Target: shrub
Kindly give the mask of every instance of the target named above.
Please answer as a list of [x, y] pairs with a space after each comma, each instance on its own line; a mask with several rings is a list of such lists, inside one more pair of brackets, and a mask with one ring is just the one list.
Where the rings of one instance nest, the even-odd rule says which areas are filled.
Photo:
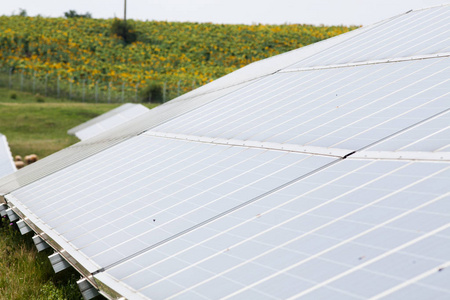
[[86, 18], [91, 19], [92, 17], [92, 15], [88, 12], [85, 13], [87, 14], [79, 14], [74, 10], [69, 10], [69, 11], [64, 13], [64, 16], [67, 18]]
[[15, 93], [11, 93], [10, 96], [10, 98], [14, 100], [17, 99], [17, 94]]
[[36, 98], [36, 102], [40, 103], [44, 103], [45, 101], [45, 100], [40, 94], [36, 94], [35, 96]]
[[142, 102], [163, 103], [163, 90], [160, 83], [155, 82], [151, 82], [142, 90], [141, 95]]
[[19, 11], [19, 16], [26, 17], [27, 17], [27, 11], [24, 9], [20, 8]]
[[125, 45], [131, 44], [137, 40], [137, 34], [135, 30], [134, 25], [129, 22], [115, 18], [113, 22], [111, 28], [111, 33], [119, 37], [121, 37]]

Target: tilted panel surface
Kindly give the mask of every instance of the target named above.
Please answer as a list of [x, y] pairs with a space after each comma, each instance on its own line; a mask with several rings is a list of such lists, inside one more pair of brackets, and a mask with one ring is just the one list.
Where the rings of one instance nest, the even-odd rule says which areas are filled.
[[363, 35], [358, 35], [346, 41], [303, 60], [288, 68], [298, 68], [342, 64], [387, 59], [405, 57], [427, 55], [441, 53], [450, 52], [450, 5], [441, 7], [437, 7], [433, 9], [414, 11], [395, 18], [385, 23], [381, 26], [374, 27], [369, 30], [365, 31]]
[[200, 108], [154, 128], [154, 131], [176, 133], [217, 138], [262, 141], [357, 150], [449, 108], [450, 82], [450, 57], [401, 62], [378, 64], [355, 67], [281, 73], [269, 76], [237, 92], [229, 94], [219, 101], [210, 103]]
[[438, 152], [450, 152], [450, 109], [445, 112], [405, 131], [395, 136], [368, 148], [369, 151], [415, 151]]
[[84, 140], [92, 137], [106, 131], [111, 129], [119, 125], [137, 117], [149, 111], [149, 109], [143, 105], [127, 103], [115, 109], [89, 121], [74, 128], [68, 131], [68, 133], [72, 133], [77, 136], [80, 140]]
[[68, 134], [72, 134], [77, 131], [81, 130], [101, 121], [107, 119], [112, 116], [117, 114], [124, 113], [127, 111], [130, 111], [126, 114], [130, 117], [130, 113], [135, 114], [136, 113], [135, 109], [147, 111], [149, 110], [144, 106], [140, 104], [138, 104], [126, 103], [100, 115], [89, 120], [68, 130]]
[[16, 169], [8, 143], [6, 138], [4, 135], [0, 134], [0, 178], [4, 176], [8, 175], [16, 171]]
[[0, 179], [0, 195], [6, 195], [12, 191], [64, 168], [102, 151], [166, 121], [186, 113], [211, 101], [214, 101], [231, 92], [239, 89], [251, 83], [248, 82], [239, 84], [190, 99], [180, 103], [171, 101], [159, 106], [136, 118], [85, 141], [82, 141], [72, 146], [59, 151], [24, 168], [19, 170], [13, 174], [4, 177]]
[[73, 165], [10, 193], [14, 198], [5, 197], [13, 204], [20, 202], [21, 212], [38, 220], [47, 227], [42, 229], [51, 236], [57, 235], [74, 248], [65, 250], [75, 258], [79, 253], [100, 267], [105, 267], [206, 221], [310, 172], [337, 159], [333, 158], [261, 149], [182, 141], [151, 137], [142, 134]]
[[103, 282], [118, 280], [133, 293], [137, 292], [148, 299], [363, 299], [379, 296], [395, 299], [400, 294], [402, 299], [444, 297], [450, 297], [449, 279], [450, 255], [450, 163], [384, 161], [347, 159], [324, 169], [199, 228], [96, 275], [97, 279]]

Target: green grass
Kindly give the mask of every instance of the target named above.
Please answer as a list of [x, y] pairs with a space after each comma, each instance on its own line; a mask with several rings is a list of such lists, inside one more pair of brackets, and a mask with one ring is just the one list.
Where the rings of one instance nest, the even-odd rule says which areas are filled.
[[[78, 142], [77, 138], [67, 134], [67, 130], [76, 126], [112, 109], [121, 104], [106, 104], [78, 103], [63, 99], [58, 99], [0, 88], [0, 132], [6, 136], [13, 155], [19, 155], [23, 156], [31, 154], [35, 154], [41, 158]], [[148, 104], [147, 107], [152, 108], [156, 104]]]
[[[0, 88], [0, 132], [6, 136], [13, 155], [26, 155], [34, 153], [41, 158], [76, 143], [78, 139], [67, 134], [67, 130], [95, 117], [116, 107], [121, 104], [99, 104], [77, 103], [64, 99], [57, 99]], [[75, 282], [81, 277], [74, 269], [70, 268], [55, 275], [47, 256], [53, 253], [51, 249], [38, 253], [31, 239], [31, 233], [22, 237], [15, 224], [10, 225], [6, 218], [2, 218], [0, 225], [0, 300], [9, 299], [57, 300], [70, 299], [83, 299]], [[147, 107], [152, 108], [156, 104], [148, 104]]]
[[52, 253], [52, 249], [47, 249], [39, 253], [32, 242], [30, 234], [22, 236], [18, 230], [15, 224], [10, 225], [6, 218], [1, 219], [0, 227], [0, 299], [31, 299], [44, 300], [83, 299], [76, 283], [80, 276], [71, 268], [67, 269], [57, 274], [54, 273], [48, 258]]

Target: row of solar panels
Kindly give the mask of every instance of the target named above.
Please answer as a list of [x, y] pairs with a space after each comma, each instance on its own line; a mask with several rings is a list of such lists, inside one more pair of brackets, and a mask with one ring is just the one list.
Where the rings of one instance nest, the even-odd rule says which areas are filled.
[[449, 298], [450, 234], [450, 89], [450, 5], [411, 12], [315, 45], [256, 63], [147, 112], [137, 118], [59, 152], [0, 181], [0, 190], [7, 204], [37, 236], [59, 252], [55, 265], [68, 262], [79, 270], [93, 287], [109, 298], [148, 299], [189, 299], [196, 298], [273, 299], [345, 299], [360, 298], [425, 299]]

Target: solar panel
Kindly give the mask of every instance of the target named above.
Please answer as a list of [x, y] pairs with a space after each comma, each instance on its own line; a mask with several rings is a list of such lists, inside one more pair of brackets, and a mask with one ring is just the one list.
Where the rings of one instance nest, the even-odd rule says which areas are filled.
[[109, 298], [148, 299], [227, 299], [414, 298], [450, 297], [447, 269], [450, 265], [450, 215], [449, 88], [448, 17], [450, 5], [411, 12], [320, 44], [257, 63], [167, 103], [109, 131], [68, 148], [1, 180], [0, 191], [14, 212], [84, 276], [88, 282]]
[[[192, 298], [230, 298], [239, 299], [306, 298], [317, 299], [318, 295], [335, 294], [335, 298], [369, 298], [384, 293], [388, 294], [401, 290], [411, 298], [417, 279], [424, 280], [430, 276], [446, 276], [445, 272], [440, 273], [439, 268], [447, 265], [450, 258], [449, 222], [450, 212], [450, 163], [409, 162], [348, 159], [329, 166], [325, 169], [264, 197], [195, 230], [135, 257], [125, 263], [116, 265], [95, 276], [101, 281], [116, 280], [131, 287], [148, 299], [159, 298], [175, 299]], [[421, 287], [431, 296], [436, 289], [448, 297], [448, 285], [441, 284], [441, 279]]]
[[0, 134], [0, 178], [15, 172], [16, 170], [15, 164], [14, 164], [12, 156], [6, 137], [2, 134]]
[[[43, 225], [57, 235], [99, 266], [104, 267], [177, 234], [252, 200], [269, 191], [298, 178], [336, 159], [332, 157], [324, 157], [279, 151], [180, 141], [153, 137], [143, 134], [111, 148], [11, 193], [8, 199], [15, 205], [18, 198], [27, 215], [32, 214], [38, 217]], [[114, 161], [114, 168], [104, 162]]]
[[117, 126], [141, 115], [148, 112], [148, 108], [140, 104], [126, 103], [112, 110], [75, 127], [69, 130], [68, 129], [68, 134], [75, 135], [81, 140], [87, 139], [111, 129]]
[[156, 127], [152, 131], [170, 132], [216, 138], [251, 140], [350, 149], [360, 149], [378, 140], [440, 112], [448, 106], [448, 83], [450, 76], [450, 59], [447, 57], [394, 63], [377, 64], [347, 68], [337, 68], [295, 72], [279, 73], [263, 79], [245, 88], [223, 97], [221, 101], [212, 102], [196, 110]]
[[383, 150], [386, 151], [411, 151], [434, 152], [450, 152], [450, 110], [445, 110], [444, 112], [423, 122], [423, 123], [408, 129], [396, 136], [388, 139], [369, 148], [366, 150], [379, 151]]
[[365, 34], [354, 37], [346, 43], [341, 43], [327, 50], [312, 56], [293, 65], [292, 68], [344, 64], [394, 58], [427, 55], [450, 52], [450, 40], [447, 35], [450, 29], [450, 10], [448, 6], [443, 6], [431, 9], [412, 11], [399, 17], [392, 19], [385, 23], [373, 27], [365, 32]]

